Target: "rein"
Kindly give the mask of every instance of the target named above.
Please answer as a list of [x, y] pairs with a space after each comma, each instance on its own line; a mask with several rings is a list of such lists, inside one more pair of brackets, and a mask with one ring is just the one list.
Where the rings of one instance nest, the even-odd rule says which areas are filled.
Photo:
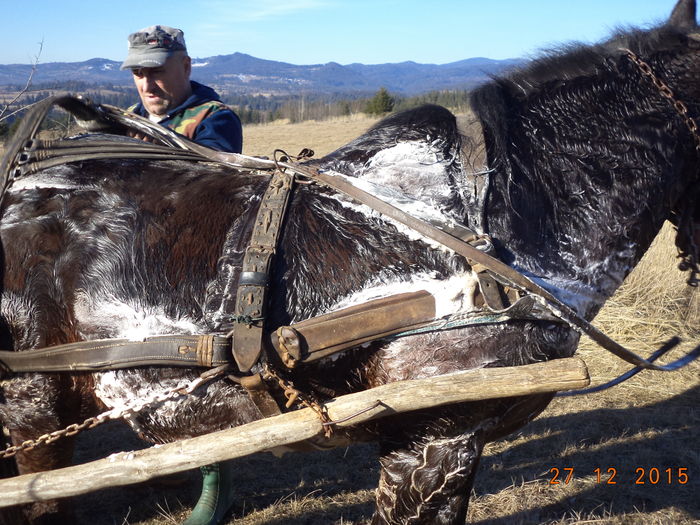
[[[596, 328], [567, 305], [529, 278], [492, 256], [420, 219], [416, 218], [364, 191], [354, 186], [344, 177], [322, 173], [300, 166], [284, 165], [299, 174], [345, 194], [381, 213], [409, 227], [466, 258], [471, 266], [479, 265], [487, 270], [501, 283], [532, 295], [548, 309], [556, 318], [560, 319], [579, 332], [587, 335], [599, 345], [624, 360], [642, 368], [663, 371], [676, 370], [700, 356], [700, 345], [685, 356], [667, 365], [657, 365], [628, 350]], [[679, 340], [676, 339], [672, 346], [678, 345]]]

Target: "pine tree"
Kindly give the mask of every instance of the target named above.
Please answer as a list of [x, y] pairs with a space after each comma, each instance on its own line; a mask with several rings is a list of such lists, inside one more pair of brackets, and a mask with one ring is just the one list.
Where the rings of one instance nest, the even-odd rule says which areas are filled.
[[390, 112], [393, 110], [395, 102], [393, 97], [391, 97], [386, 89], [383, 86], [375, 95], [375, 96], [368, 101], [365, 111], [365, 113], [372, 115], [382, 115]]

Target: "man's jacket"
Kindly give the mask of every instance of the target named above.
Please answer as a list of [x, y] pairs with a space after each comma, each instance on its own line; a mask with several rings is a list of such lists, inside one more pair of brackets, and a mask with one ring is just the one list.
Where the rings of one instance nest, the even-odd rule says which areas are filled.
[[[158, 123], [183, 135], [197, 143], [221, 151], [237, 153], [242, 153], [242, 126], [239, 118], [230, 108], [221, 102], [217, 93], [210, 87], [191, 81], [192, 93], [182, 104], [171, 111]], [[148, 113], [140, 102], [128, 110], [148, 118]]]

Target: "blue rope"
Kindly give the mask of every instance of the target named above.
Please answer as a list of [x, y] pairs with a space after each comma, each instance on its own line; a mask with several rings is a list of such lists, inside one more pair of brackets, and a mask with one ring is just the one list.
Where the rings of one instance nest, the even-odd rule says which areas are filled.
[[[563, 392], [558, 392], [554, 397], [567, 397], [587, 394], [602, 391], [617, 385], [623, 382], [645, 369], [642, 367], [635, 367], [614, 379], [606, 383], [585, 389]], [[664, 366], [662, 371], [669, 371], [678, 369], [688, 364], [700, 356], [700, 345], [692, 351], [675, 361]], [[677, 345], [681, 340], [677, 337], [673, 337], [647, 359], [650, 363], [655, 361]]]

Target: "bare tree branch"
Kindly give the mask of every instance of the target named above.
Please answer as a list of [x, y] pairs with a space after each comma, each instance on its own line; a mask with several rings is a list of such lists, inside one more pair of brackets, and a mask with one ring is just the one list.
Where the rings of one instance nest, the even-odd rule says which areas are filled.
[[[21, 112], [30, 108], [42, 100], [37, 100], [37, 101], [24, 105], [13, 111], [4, 115], [3, 116], [3, 112], [6, 108], [3, 109], [3, 111], [0, 111], [0, 122], [9, 118]], [[8, 106], [12, 104], [10, 103]]]
[[21, 97], [25, 95], [29, 90], [32, 84], [33, 77], [37, 69], [39, 61], [43, 48], [44, 42], [43, 38], [39, 44], [39, 49], [37, 54], [35, 55], [30, 73], [24, 88], [18, 92], [16, 96], [8, 103], [5, 104], [0, 110], [0, 122], [5, 120], [31, 106], [31, 104], [29, 105], [23, 106], [16, 110], [9, 113], [8, 112], [13, 105], [19, 101]]

